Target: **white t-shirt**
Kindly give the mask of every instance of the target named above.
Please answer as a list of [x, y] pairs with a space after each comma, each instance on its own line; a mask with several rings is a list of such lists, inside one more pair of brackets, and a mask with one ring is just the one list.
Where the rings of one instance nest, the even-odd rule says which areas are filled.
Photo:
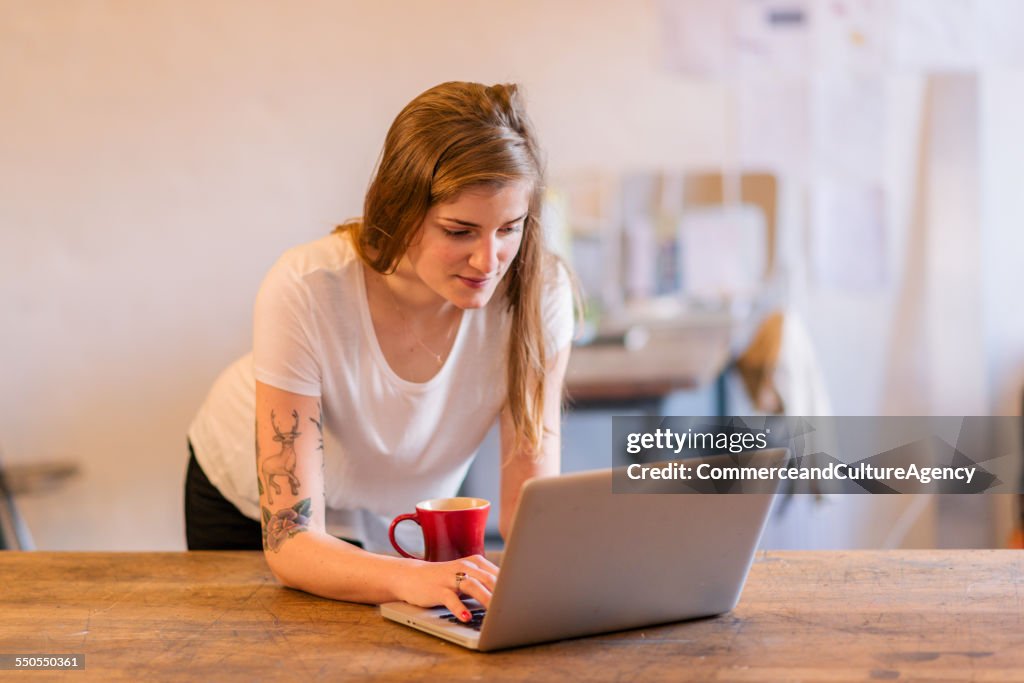
[[[437, 375], [423, 384], [400, 379], [387, 363], [377, 340], [368, 307], [362, 264], [347, 235], [333, 234], [287, 251], [272, 268], [262, 283], [254, 309], [254, 351], [233, 363], [218, 377], [188, 432], [198, 461], [214, 486], [247, 517], [260, 519], [254, 450], [255, 380], [298, 394], [320, 397], [323, 413], [325, 494], [328, 533], [362, 541], [368, 550], [388, 551], [387, 526], [393, 516], [411, 511], [420, 500], [455, 495], [478, 448], [506, 400], [506, 348], [511, 318], [500, 290], [484, 308], [464, 310], [449, 356]], [[573, 327], [571, 288], [562, 269], [544, 293], [542, 311], [549, 355], [566, 347], [571, 342]], [[317, 429], [309, 423], [298, 430]]]

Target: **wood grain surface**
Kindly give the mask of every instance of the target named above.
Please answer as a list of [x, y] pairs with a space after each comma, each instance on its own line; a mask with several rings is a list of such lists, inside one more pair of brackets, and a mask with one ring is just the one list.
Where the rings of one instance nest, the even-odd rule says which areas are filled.
[[713, 618], [487, 654], [475, 653], [382, 619], [374, 607], [329, 601], [278, 586], [259, 552], [146, 553], [0, 553], [0, 654], [86, 654], [84, 672], [0, 672], [1, 680], [133, 680], [229, 681], [324, 680], [528, 681], [547, 680], [654, 681], [710, 680], [721, 681], [1024, 681], [1024, 552], [1005, 550], [944, 551], [759, 552], [738, 607], [732, 613]]

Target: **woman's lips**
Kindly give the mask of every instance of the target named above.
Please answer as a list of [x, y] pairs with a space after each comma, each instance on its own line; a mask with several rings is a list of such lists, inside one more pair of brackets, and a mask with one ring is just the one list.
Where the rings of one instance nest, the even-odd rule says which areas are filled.
[[483, 289], [488, 283], [490, 278], [471, 278], [463, 276], [455, 276], [464, 284], [474, 289]]

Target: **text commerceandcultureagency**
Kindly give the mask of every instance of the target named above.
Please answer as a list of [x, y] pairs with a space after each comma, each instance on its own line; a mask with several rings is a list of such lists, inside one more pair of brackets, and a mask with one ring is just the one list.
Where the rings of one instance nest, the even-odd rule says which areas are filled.
[[713, 480], [727, 481], [740, 480], [772, 480], [776, 479], [805, 480], [917, 480], [926, 485], [934, 480], [956, 480], [971, 483], [977, 467], [925, 467], [912, 464], [905, 467], [881, 467], [866, 463], [851, 465], [843, 463], [831, 463], [822, 467], [764, 467], [714, 466], [708, 463], [701, 463], [695, 466], [684, 461], [652, 465], [632, 464], [627, 469], [627, 475], [630, 479]]

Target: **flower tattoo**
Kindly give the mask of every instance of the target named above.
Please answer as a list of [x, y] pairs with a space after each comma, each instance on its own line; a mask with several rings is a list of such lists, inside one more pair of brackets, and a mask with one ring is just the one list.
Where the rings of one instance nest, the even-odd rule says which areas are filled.
[[263, 525], [263, 548], [278, 552], [283, 543], [297, 534], [308, 530], [311, 505], [311, 499], [307, 498], [297, 503], [293, 507], [280, 509], [275, 513], [271, 513], [266, 507], [262, 507]]

